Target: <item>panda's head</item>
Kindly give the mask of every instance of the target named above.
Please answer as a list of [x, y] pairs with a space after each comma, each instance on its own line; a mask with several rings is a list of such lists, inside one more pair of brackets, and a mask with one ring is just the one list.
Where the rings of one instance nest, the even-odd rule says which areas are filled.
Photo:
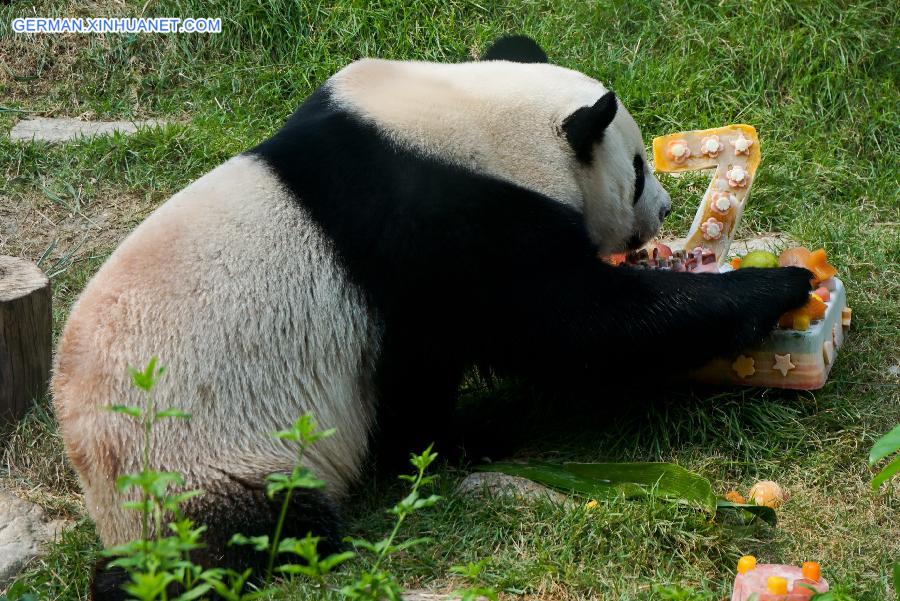
[[583, 209], [591, 235], [605, 252], [637, 249], [648, 241], [658, 230], [671, 207], [670, 197], [649, 169], [640, 130], [632, 117], [616, 98], [613, 92], [604, 90], [595, 103], [578, 108], [562, 120], [559, 136], [567, 142], [574, 156], [572, 169], [583, 195]]
[[589, 234], [603, 254], [640, 246], [657, 232], [670, 207], [670, 198], [647, 167], [646, 152], [638, 126], [616, 97], [599, 82], [579, 72], [546, 63], [545, 51], [525, 36], [503, 38], [487, 51], [481, 61], [453, 64], [365, 59], [352, 64], [334, 76], [328, 85], [334, 102], [375, 124], [393, 140], [476, 171], [496, 176], [542, 193], [583, 213]]

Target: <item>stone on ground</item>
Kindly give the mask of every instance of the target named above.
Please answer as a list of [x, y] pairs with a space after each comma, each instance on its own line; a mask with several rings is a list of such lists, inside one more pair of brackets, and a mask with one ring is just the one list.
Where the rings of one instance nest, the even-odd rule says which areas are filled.
[[101, 122], [95, 121], [81, 121], [71, 118], [52, 118], [36, 117], [18, 121], [10, 132], [10, 140], [15, 141], [36, 141], [59, 142], [100, 135], [110, 134], [116, 131], [123, 133], [134, 133], [141, 127], [150, 127], [166, 125], [164, 121], [154, 120]]
[[44, 544], [56, 538], [66, 524], [64, 520], [48, 521], [41, 507], [28, 501], [23, 500], [8, 492], [0, 490], [0, 589], [4, 588], [26, 565], [30, 561], [41, 554]]
[[492, 497], [511, 497], [529, 500], [544, 499], [557, 503], [562, 503], [566, 501], [566, 496], [558, 492], [527, 479], [496, 472], [475, 472], [470, 474], [460, 482], [456, 490], [457, 494], [475, 497], [485, 496]]

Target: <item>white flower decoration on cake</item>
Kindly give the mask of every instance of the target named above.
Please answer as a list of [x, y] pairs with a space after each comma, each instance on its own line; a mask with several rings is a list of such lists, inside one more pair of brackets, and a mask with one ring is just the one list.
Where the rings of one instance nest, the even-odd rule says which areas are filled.
[[724, 145], [720, 141], [718, 135], [711, 135], [702, 138], [700, 146], [701, 154], [713, 158], [717, 157], [720, 152], [724, 149]]
[[745, 137], [743, 133], [739, 133], [735, 139], [730, 142], [734, 147], [736, 155], [749, 155], [750, 148], [753, 144], [753, 140]]
[[712, 211], [713, 212], [723, 216], [728, 214], [732, 207], [736, 205], [737, 201], [736, 197], [734, 195], [727, 192], [711, 192], [709, 196], [709, 206]]
[[701, 224], [701, 229], [704, 239], [709, 240], [716, 240], [720, 238], [724, 231], [724, 226], [722, 222], [712, 217]]
[[729, 185], [734, 188], [739, 188], [746, 187], [749, 181], [749, 173], [744, 168], [739, 165], [736, 165], [726, 172], [726, 176], [728, 180]]
[[679, 164], [683, 163], [691, 156], [691, 152], [686, 140], [680, 139], [671, 141], [668, 148], [669, 157], [675, 162]]

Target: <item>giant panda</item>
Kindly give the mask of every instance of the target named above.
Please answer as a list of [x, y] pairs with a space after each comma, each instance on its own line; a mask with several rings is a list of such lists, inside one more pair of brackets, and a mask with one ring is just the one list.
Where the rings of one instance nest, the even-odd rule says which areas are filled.
[[[310, 96], [275, 135], [196, 180], [153, 212], [113, 253], [77, 299], [59, 341], [52, 384], [55, 407], [69, 459], [80, 477], [87, 509], [105, 546], [120, 544], [141, 535], [137, 513], [123, 509], [115, 478], [141, 468], [142, 434], [134, 421], [105, 409], [109, 404], [141, 404], [127, 371], [156, 355], [169, 369], [153, 392], [158, 407], [179, 407], [192, 415], [191, 420], [165, 420], [156, 425], [152, 467], [183, 473], [188, 487], [206, 491], [187, 505], [187, 515], [209, 526], [207, 548], [197, 561], [242, 566], [255, 560], [226, 545], [231, 533], [270, 533], [276, 511], [265, 495], [265, 475], [292, 468], [296, 449], [270, 435], [306, 412], [337, 433], [312, 447], [304, 461], [327, 487], [295, 495], [285, 532], [299, 537], [311, 530], [331, 541], [340, 540], [340, 505], [374, 455], [420, 450], [407, 434], [414, 431], [426, 440], [449, 416], [463, 371], [474, 363], [528, 378], [537, 372], [621, 379], [629, 360], [648, 346], [683, 349], [668, 365], [679, 370], [734, 351], [762, 336], [783, 312], [805, 303], [810, 274], [800, 268], [750, 269], [719, 275], [614, 268], [598, 260], [598, 254], [638, 247], [654, 235], [671, 207], [669, 197], [649, 170], [639, 127], [613, 93], [588, 75], [547, 63], [544, 51], [528, 38], [505, 38], [480, 61], [454, 64], [362, 59], [338, 71]], [[96, 598], [117, 596], [105, 571], [95, 581]]]

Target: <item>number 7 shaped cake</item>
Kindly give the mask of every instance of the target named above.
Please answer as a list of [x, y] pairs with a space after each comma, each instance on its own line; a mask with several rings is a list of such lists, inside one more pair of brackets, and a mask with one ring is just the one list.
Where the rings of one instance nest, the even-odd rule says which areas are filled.
[[[749, 194], [761, 157], [759, 140], [755, 128], [749, 125], [738, 124], [712, 129], [682, 132], [655, 138], [652, 144], [656, 171], [670, 173], [709, 169], [715, 170], [682, 249], [667, 257], [658, 246], [626, 258], [624, 262], [647, 267], [691, 271], [727, 271], [739, 267], [740, 259], [724, 263]], [[781, 254], [778, 265], [797, 265], [809, 268], [814, 274], [813, 285], [818, 286], [806, 306], [782, 316], [777, 328], [756, 346], [745, 350], [735, 358], [718, 358], [692, 373], [691, 379], [713, 384], [740, 385], [813, 390], [824, 386], [851, 323], [851, 311], [848, 307], [844, 285], [835, 275], [836, 271], [825, 259], [824, 249], [810, 252], [803, 248], [792, 248]]]

